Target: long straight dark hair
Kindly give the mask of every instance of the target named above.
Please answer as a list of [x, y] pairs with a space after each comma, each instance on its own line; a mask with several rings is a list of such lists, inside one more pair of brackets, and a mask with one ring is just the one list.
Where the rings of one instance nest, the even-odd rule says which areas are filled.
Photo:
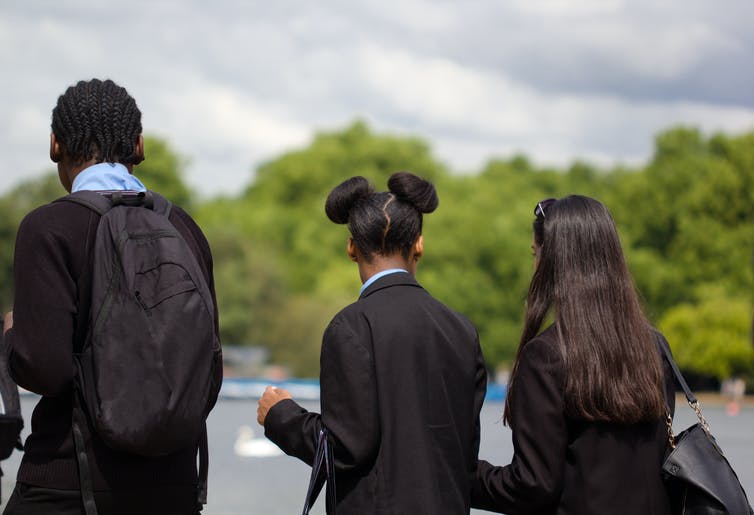
[[[632, 424], [657, 420], [664, 415], [663, 372], [652, 329], [642, 310], [634, 284], [627, 268], [614, 221], [604, 204], [587, 197], [574, 195], [555, 201], [543, 208], [541, 203], [533, 227], [538, 256], [537, 266], [530, 284], [523, 331], [509, 384], [509, 393], [514, 389], [519, 358], [522, 350], [539, 332], [548, 313], [553, 312], [561, 352], [565, 366], [565, 410], [569, 417], [588, 421]], [[507, 424], [511, 417], [511, 396], [507, 395], [504, 419]]]

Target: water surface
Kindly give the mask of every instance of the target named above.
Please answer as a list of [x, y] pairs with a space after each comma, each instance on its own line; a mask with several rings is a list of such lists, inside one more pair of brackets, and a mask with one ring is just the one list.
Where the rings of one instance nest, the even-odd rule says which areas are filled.
[[[308, 482], [310, 469], [298, 460], [287, 456], [263, 457], [241, 457], [234, 452], [234, 445], [243, 426], [251, 427], [257, 438], [262, 436], [261, 428], [256, 424], [256, 400], [220, 400], [208, 420], [210, 443], [210, 474], [208, 503], [203, 513], [207, 515], [288, 515], [300, 513]], [[754, 493], [754, 407], [743, 408], [736, 417], [727, 416], [723, 407], [704, 407], [704, 412], [720, 445], [736, 471], [750, 498]], [[509, 430], [501, 422], [502, 402], [487, 402], [483, 409], [481, 419], [481, 444], [480, 457], [497, 464], [508, 464], [512, 453]], [[21, 454], [15, 451], [12, 457], [2, 463], [4, 475], [2, 479], [3, 501], [10, 494]], [[695, 421], [694, 413], [679, 401], [679, 412], [676, 418], [676, 432]], [[24, 434], [28, 434], [29, 420], [36, 398], [23, 397], [22, 408], [27, 421]], [[324, 515], [323, 503], [319, 501], [312, 512], [317, 515]], [[303, 403], [307, 409], [318, 409], [317, 403]], [[474, 510], [475, 514], [488, 513]]]

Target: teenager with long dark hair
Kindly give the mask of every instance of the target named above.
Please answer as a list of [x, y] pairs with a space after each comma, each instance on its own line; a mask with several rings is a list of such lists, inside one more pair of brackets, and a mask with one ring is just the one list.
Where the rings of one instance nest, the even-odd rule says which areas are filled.
[[389, 177], [388, 192], [376, 192], [363, 177], [353, 177], [331, 191], [324, 210], [333, 222], [349, 226], [348, 256], [357, 263], [363, 286], [358, 300], [336, 315], [323, 335], [320, 373], [322, 414], [308, 412], [290, 399], [288, 391], [269, 387], [259, 402], [258, 421], [264, 426], [266, 436], [288, 453], [312, 465], [319, 429], [324, 426], [331, 433], [334, 451], [338, 514], [345, 515], [445, 514], [454, 515], [469, 513], [471, 482], [476, 466], [479, 441], [479, 414], [486, 392], [486, 373], [476, 331], [469, 321], [434, 299], [415, 279], [417, 264], [423, 253], [422, 214], [434, 211], [439, 201], [433, 184], [410, 173], [400, 172]]
[[[668, 345], [646, 319], [628, 270], [613, 220], [604, 204], [585, 196], [570, 196], [559, 200], [549, 199], [536, 204], [533, 228], [534, 271], [529, 290], [523, 331], [511, 375], [503, 419], [511, 428], [515, 455], [508, 466], [494, 466], [480, 459], [472, 497], [473, 507], [513, 514], [603, 515], [670, 514], [660, 470], [668, 438], [665, 420], [665, 397], [674, 409], [674, 390], [671, 373], [665, 370], [658, 345]], [[552, 323], [542, 330], [551, 317]]]

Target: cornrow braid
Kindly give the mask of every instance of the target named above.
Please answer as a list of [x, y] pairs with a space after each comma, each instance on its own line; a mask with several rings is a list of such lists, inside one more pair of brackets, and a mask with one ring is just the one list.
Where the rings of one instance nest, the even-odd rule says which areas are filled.
[[67, 89], [65, 93], [58, 98], [57, 104], [52, 112], [52, 131], [70, 156], [77, 162], [84, 162], [93, 159], [97, 162], [117, 162], [125, 164], [137, 163], [136, 143], [142, 131], [141, 113], [134, 100], [123, 87], [119, 86], [111, 80], [93, 79], [89, 81], [81, 81]]

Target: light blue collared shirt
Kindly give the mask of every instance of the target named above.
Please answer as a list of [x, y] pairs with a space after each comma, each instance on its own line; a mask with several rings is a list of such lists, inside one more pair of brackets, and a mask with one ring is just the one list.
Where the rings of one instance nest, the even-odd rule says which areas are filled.
[[99, 191], [146, 191], [146, 187], [141, 182], [138, 178], [128, 172], [126, 166], [120, 163], [99, 163], [82, 170], [74, 179], [71, 192], [75, 192], [84, 190]]
[[373, 275], [362, 284], [360, 291], [360, 296], [366, 288], [380, 278], [386, 275], [402, 272], [404, 273], [408, 273], [408, 271], [404, 269], [396, 268], [392, 268], [394, 269], [389, 269], [381, 271]]

